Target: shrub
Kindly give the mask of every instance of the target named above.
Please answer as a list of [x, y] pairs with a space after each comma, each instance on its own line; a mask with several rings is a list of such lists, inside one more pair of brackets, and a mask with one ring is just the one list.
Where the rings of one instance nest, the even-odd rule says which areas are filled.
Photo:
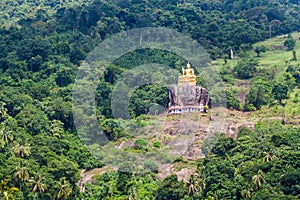
[[153, 143], [153, 147], [158, 148], [162, 147], [161, 146], [161, 143], [158, 141], [157, 141]]
[[144, 169], [147, 170], [157, 173], [158, 171], [158, 167], [157, 163], [153, 162], [155, 161], [150, 160], [146, 160], [144, 163]]
[[249, 103], [251, 104], [246, 104], [244, 105], [244, 109], [242, 110], [247, 111], [255, 111], [256, 109], [256, 108], [253, 104]]
[[288, 46], [287, 47], [289, 51], [293, 50], [296, 44], [296, 42], [292, 37], [290, 33], [287, 38], [284, 42], [284, 46]]
[[244, 60], [238, 62], [238, 64], [234, 67], [234, 71], [236, 72], [238, 77], [243, 79], [247, 79], [253, 77], [255, 74], [257, 70], [258, 61], [257, 63], [257, 61], [253, 59], [249, 59], [249, 60], [244, 59]]
[[139, 149], [145, 149], [146, 148], [148, 143], [147, 142], [146, 140], [142, 139], [137, 139], [134, 144], [135, 145], [134, 148]]

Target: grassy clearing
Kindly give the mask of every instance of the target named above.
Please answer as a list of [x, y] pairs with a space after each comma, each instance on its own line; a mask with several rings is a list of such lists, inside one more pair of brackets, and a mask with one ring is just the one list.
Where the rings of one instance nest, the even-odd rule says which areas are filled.
[[[264, 53], [262, 53], [260, 57], [257, 57], [257, 56], [254, 50], [247, 51], [246, 54], [258, 60], [259, 62], [259, 66], [263, 68], [267, 68], [277, 66], [286, 66], [289, 64], [295, 64], [299, 63], [300, 57], [300, 32], [299, 32], [291, 34], [296, 41], [296, 46], [294, 50], [296, 51], [296, 55], [298, 59], [298, 61], [290, 61], [293, 57], [293, 55], [292, 51], [291, 51], [276, 49], [276, 47], [283, 46], [285, 39], [286, 41], [287, 35], [283, 35], [271, 38], [261, 42], [259, 42], [253, 45], [253, 49], [258, 46], [263, 45], [267, 47], [268, 51]], [[229, 59], [227, 61], [226, 67], [230, 69], [233, 69], [241, 58], [240, 58], [238, 54], [233, 60]], [[223, 59], [218, 59], [220, 60], [216, 60], [213, 64], [219, 68], [217, 69], [221, 69], [224, 65], [225, 64]]]
[[[286, 41], [287, 35], [283, 35], [268, 39], [268, 40], [254, 44], [253, 46], [254, 50], [256, 46], [264, 45], [265, 46], [270, 50], [266, 51], [268, 52], [262, 53], [261, 57], [257, 58], [259, 62], [260, 66], [268, 67], [281, 66], [286, 66], [289, 64], [295, 64], [299, 63], [300, 55], [300, 42], [299, 38], [300, 36], [300, 32], [296, 33], [291, 34], [296, 41], [296, 46], [294, 50], [296, 51], [296, 55], [298, 59], [298, 61], [292, 61], [293, 55], [292, 51], [283, 50], [277, 49], [274, 48], [276, 47], [283, 46], [285, 39]], [[252, 50], [251, 55], [256, 56], [255, 52], [253, 51]]]
[[[300, 32], [296, 33], [292, 33], [292, 37], [296, 40], [296, 45], [294, 49], [296, 52], [297, 61], [292, 61], [293, 55], [293, 51], [288, 51], [282, 48], [286, 39], [288, 35], [283, 35], [271, 38], [253, 45], [253, 49], [249, 51], [242, 53], [243, 55], [236, 55], [234, 60], [228, 59], [226, 65], [225, 64], [224, 59], [220, 59], [213, 62], [212, 64], [220, 71], [225, 69], [231, 72], [231, 77], [230, 81], [225, 83], [227, 88], [237, 91], [238, 97], [242, 103], [246, 95], [251, 87], [251, 79], [246, 80], [238, 79], [233, 73], [233, 69], [242, 58], [242, 56], [247, 54], [249, 58], [255, 58], [258, 62], [258, 74], [263, 75], [267, 72], [271, 72], [275, 73], [275, 79], [284, 72], [289, 65], [300, 65]], [[299, 104], [300, 100], [300, 89], [295, 88], [289, 95], [289, 99], [284, 102], [286, 104], [283, 106], [279, 105], [267, 106], [264, 107], [260, 110], [252, 113], [249, 117], [256, 121], [263, 118], [285, 118], [288, 123], [292, 124], [297, 125], [300, 120], [298, 119], [300, 115], [300, 108]], [[267, 47], [267, 52], [261, 53], [259, 58], [254, 50], [258, 46], [260, 46], [263, 45]]]

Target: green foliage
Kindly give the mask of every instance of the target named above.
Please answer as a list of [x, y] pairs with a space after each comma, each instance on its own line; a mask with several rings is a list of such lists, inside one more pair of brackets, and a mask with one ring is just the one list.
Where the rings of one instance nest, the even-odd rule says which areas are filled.
[[136, 141], [135, 139], [134, 146], [136, 149], [146, 149], [148, 144], [148, 142], [146, 140], [142, 139], [137, 139]]
[[234, 70], [237, 74], [238, 77], [242, 79], [247, 79], [253, 77], [257, 71], [257, 67], [258, 63], [256, 60], [252, 59], [244, 59], [244, 60], [237, 62], [239, 63], [235, 66]]
[[221, 134], [218, 139], [217, 143], [215, 143], [213, 148], [212, 151], [213, 153], [218, 155], [220, 156], [224, 156], [228, 151], [236, 146], [236, 145], [233, 139], [231, 138], [225, 137], [225, 135], [223, 134]]
[[296, 52], [294, 49], [292, 53], [293, 53], [293, 56], [292, 61], [297, 61], [297, 57]]
[[16, 117], [20, 126], [24, 128], [26, 131], [32, 135], [35, 135], [48, 132], [50, 127], [48, 126], [50, 125], [47, 117], [43, 112], [34, 106], [32, 105], [27, 105]]
[[254, 49], [257, 55], [257, 57], [260, 57], [261, 53], [263, 53], [267, 51], [268, 50], [266, 46], [263, 45], [255, 47], [255, 49]]
[[300, 194], [300, 190], [298, 186], [300, 182], [300, 175], [299, 171], [293, 170], [292, 170], [288, 172], [283, 176], [281, 177], [280, 184], [281, 187], [280, 187], [284, 194], [292, 195], [295, 196]]
[[58, 199], [67, 199], [71, 196], [72, 192], [73, 192], [70, 184], [66, 179], [67, 178], [62, 178], [58, 181], [57, 181], [54, 187], [55, 192], [56, 190], [56, 196], [54, 196]]
[[234, 91], [230, 90], [226, 90], [226, 100], [227, 100], [226, 104], [227, 108], [229, 108], [239, 110], [241, 109], [241, 104], [239, 100], [237, 99], [237, 95]]
[[295, 40], [292, 38], [291, 34], [288, 34], [288, 36], [286, 40], [284, 41], [284, 45], [287, 46], [288, 50], [291, 51], [293, 50], [296, 44]]
[[158, 167], [157, 163], [153, 162], [155, 161], [150, 160], [146, 160], [144, 163], [144, 168], [146, 171], [155, 172], [153, 173], [158, 173]]
[[102, 115], [109, 117], [112, 117], [111, 108], [111, 98], [110, 98], [112, 90], [113, 90], [112, 85], [106, 82], [100, 82], [97, 87], [96, 91], [96, 95], [95, 99], [97, 104], [97, 107]]
[[155, 141], [153, 144], [153, 147], [158, 148], [162, 147], [161, 146], [161, 143], [159, 141]]
[[133, 174], [132, 173], [132, 165], [129, 163], [124, 163], [123, 165], [119, 167], [118, 172], [118, 176], [116, 188], [124, 194], [126, 194], [128, 191], [128, 185]]
[[[101, 162], [92, 157], [77, 135], [73, 122], [72, 107], [72, 85], [75, 79], [78, 66], [98, 43], [119, 32], [140, 27], [157, 27], [161, 26], [179, 31], [199, 42], [210, 54], [213, 59], [225, 56], [231, 48], [237, 52], [251, 49], [252, 44], [273, 35], [285, 34], [299, 30], [299, 17], [295, 14], [300, 9], [296, 1], [285, 2], [281, 1], [208, 1], [124, 1], [110, 2], [98, 0], [62, 1], [56, 0], [22, 1], [3, 0], [0, 4], [0, 165], [0, 180], [5, 180], [0, 185], [0, 198], [29, 199], [148, 199], [155, 197], [159, 199], [187, 199], [189, 194], [192, 198], [236, 199], [297, 198], [299, 181], [299, 154], [297, 150], [299, 142], [299, 129], [291, 127], [282, 127], [275, 123], [258, 125], [254, 131], [240, 129], [237, 142], [222, 136], [219, 141], [207, 142], [202, 151], [208, 156], [205, 160], [205, 167], [199, 171], [198, 176], [185, 185], [173, 175], [162, 181], [157, 179], [153, 172], [158, 172], [158, 166], [153, 162], [148, 160], [144, 162], [145, 174], [140, 175], [133, 173], [131, 163], [121, 166], [117, 172], [106, 173], [96, 178], [94, 183], [85, 185], [86, 192], [80, 193], [77, 185], [79, 178], [79, 169], [89, 169], [102, 167]], [[104, 72], [97, 85], [96, 94], [97, 113], [101, 119], [101, 127], [107, 138], [114, 141], [127, 135], [122, 129], [118, 120], [112, 119], [110, 95], [125, 70], [148, 63], [163, 64], [179, 70], [186, 61], [171, 52], [157, 50], [143, 49], [121, 56]], [[246, 100], [245, 110], [255, 110], [275, 99], [282, 101], [300, 80], [299, 71], [295, 52], [287, 73], [274, 82], [259, 79], [251, 80], [253, 84]], [[165, 86], [154, 84], [138, 88], [131, 95], [129, 110], [134, 120], [132, 126], [145, 127], [149, 118], [142, 114], [159, 114], [164, 109], [156, 109], [158, 104], [166, 108], [168, 101], [168, 92]], [[255, 60], [245, 58], [233, 69], [238, 78], [248, 79], [260, 74]], [[235, 91], [227, 90], [227, 107], [240, 109]], [[233, 83], [232, 67], [224, 68], [222, 78], [229, 83]], [[289, 36], [284, 43], [291, 50], [297, 47], [294, 39]], [[147, 150], [148, 143], [144, 140], [136, 141], [136, 149]], [[260, 176], [264, 176], [266, 181], [258, 187], [251, 180]], [[264, 50], [263, 46], [258, 46], [255, 50], [259, 57]], [[161, 154], [162, 162], [169, 162], [171, 157]], [[199, 77], [196, 82], [205, 87], [206, 82]], [[220, 101], [225, 97], [214, 95], [213, 101]], [[154, 142], [152, 147], [161, 148], [160, 142]], [[276, 156], [277, 159], [264, 159], [266, 155]], [[203, 188], [196, 191], [190, 188]], [[213, 148], [211, 155], [207, 152]]]
[[[168, 99], [169, 99], [168, 95], [168, 91], [167, 87], [155, 84], [153, 85], [148, 85], [144, 87], [137, 89], [131, 96], [129, 108], [132, 114], [134, 112], [134, 116], [138, 116], [142, 114], [147, 114], [152, 106], [153, 109], [156, 104], [166, 108], [167, 107]], [[159, 110], [158, 110], [153, 113], [154, 114], [159, 114], [163, 111]]]
[[7, 200], [11, 200], [15, 199], [13, 198], [14, 194], [15, 193], [19, 191], [19, 189], [15, 187], [9, 187], [8, 185], [9, 181], [6, 179], [4, 180], [2, 180], [0, 184], [0, 194], [3, 199]]
[[290, 73], [295, 79], [298, 86], [300, 85], [300, 65], [289, 65], [286, 71]]
[[224, 82], [228, 83], [232, 83], [232, 82], [234, 78], [234, 76], [231, 69], [226, 64], [227, 61], [226, 61], [223, 67], [220, 71], [220, 74]]
[[121, 137], [125, 136], [125, 134], [120, 127], [117, 121], [113, 119], [106, 119], [102, 122], [101, 123], [101, 128], [104, 133], [109, 140], [114, 140], [114, 141]]
[[283, 99], [286, 99], [287, 97], [288, 92], [289, 90], [288, 86], [282, 83], [277, 83], [273, 86], [272, 93], [275, 99], [279, 101], [281, 103]]
[[296, 199], [300, 194], [296, 185], [299, 184], [299, 163], [296, 158], [299, 153], [292, 151], [299, 139], [299, 133], [295, 133], [300, 129], [286, 126], [282, 126], [280, 122], [276, 121], [261, 122], [257, 123], [254, 130], [244, 127], [239, 130], [237, 142], [221, 135], [212, 150], [211, 154], [208, 154], [206, 158], [198, 164], [199, 168], [197, 172], [205, 176], [198, 179], [200, 182], [205, 181], [204, 191], [202, 192], [203, 198], [215, 197], [216, 198], [233, 199], [237, 198], [254, 199], [268, 198], [272, 195], [272, 199], [280, 198], [281, 199]]
[[249, 94], [247, 94], [246, 99], [246, 105], [251, 105], [251, 104], [257, 109], [261, 108], [261, 106], [266, 105], [271, 101], [271, 90], [272, 92], [271, 84], [265, 80], [259, 79], [253, 83], [253, 85], [250, 90]]
[[256, 111], [257, 109], [251, 102], [250, 104], [248, 103], [243, 106], [243, 111]]
[[57, 73], [57, 76], [55, 80], [58, 86], [62, 87], [66, 86], [74, 82], [75, 78], [75, 69], [72, 69], [64, 67], [65, 68], [61, 68]]
[[161, 186], [159, 188], [156, 194], [155, 198], [159, 200], [168, 199], [177, 200], [182, 199], [186, 194], [187, 196], [187, 191], [186, 187], [182, 181], [178, 181], [177, 178], [177, 176], [173, 174], [173, 175], [168, 176], [163, 182]]
[[205, 110], [203, 111], [207, 113], [209, 108], [206, 104], [203, 108]]

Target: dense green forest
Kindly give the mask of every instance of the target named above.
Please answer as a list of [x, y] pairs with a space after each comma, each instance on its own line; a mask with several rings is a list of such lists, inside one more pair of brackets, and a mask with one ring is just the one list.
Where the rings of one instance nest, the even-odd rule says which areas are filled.
[[[300, 2], [296, 0], [250, 0], [198, 1], [184, 0], [117, 0], [113, 1], [91, 0], [72, 1], [68, 0], [2, 0], [0, 4], [0, 178], [0, 199], [176, 199], [298, 199], [300, 194], [300, 145], [299, 115], [300, 55]], [[174, 161], [184, 166], [189, 165], [196, 170], [187, 182], [179, 181], [175, 175], [171, 175], [163, 180], [157, 177], [158, 166], [150, 161], [144, 163], [144, 168], [140, 174], [134, 173], [130, 162], [116, 170], [109, 171], [95, 177], [93, 183], [86, 184], [84, 193], [79, 191], [80, 171], [103, 167], [103, 162], [93, 156], [82, 142], [75, 129], [72, 110], [72, 95], [74, 83], [79, 65], [94, 48], [102, 41], [117, 33], [139, 27], [164, 27], [173, 29], [194, 39], [206, 49], [214, 61], [226, 86], [227, 108], [241, 112], [251, 112], [261, 117], [252, 129], [240, 128], [236, 141], [222, 134], [213, 148], [208, 148], [209, 142], [205, 142], [201, 149], [206, 153], [206, 157], [193, 162], [180, 158]], [[118, 128], [119, 121], [112, 118], [111, 104], [110, 99], [113, 89], [123, 72], [138, 65], [149, 63], [165, 64], [179, 70], [187, 61], [169, 52], [145, 49], [128, 53], [110, 65], [99, 82], [96, 92], [97, 112], [101, 126], [109, 140], [116, 141], [121, 138], [129, 138], [130, 134]], [[136, 90], [131, 99], [129, 109], [134, 119], [132, 126], [144, 126], [148, 123], [146, 115], [153, 102], [167, 107], [168, 99], [167, 87], [155, 84], [142, 87]], [[152, 143], [137, 139], [132, 151], [149, 151], [162, 148], [163, 144], [159, 141]], [[236, 60], [230, 60], [230, 48], [235, 52]], [[245, 88], [237, 87], [238, 83], [245, 83]], [[276, 116], [272, 121], [265, 119]], [[199, 77], [199, 83], [206, 84]], [[276, 35], [280, 37], [278, 44]], [[239, 97], [245, 92], [244, 98]]]

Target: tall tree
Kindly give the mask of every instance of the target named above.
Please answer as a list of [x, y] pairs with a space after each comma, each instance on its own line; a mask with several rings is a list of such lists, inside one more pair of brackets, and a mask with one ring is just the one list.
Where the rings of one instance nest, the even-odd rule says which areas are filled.
[[30, 156], [31, 153], [30, 148], [30, 144], [20, 144], [17, 142], [16, 141], [13, 145], [13, 151], [18, 158], [19, 156], [23, 158], [26, 156]]
[[188, 188], [188, 195], [193, 197], [194, 196], [199, 192], [202, 192], [203, 189], [200, 185], [198, 180], [197, 179], [198, 177], [194, 175], [191, 175], [191, 176], [187, 182], [186, 183], [186, 184]]
[[64, 176], [63, 178], [62, 178], [58, 181], [56, 181], [55, 188], [56, 193], [55, 198], [58, 200], [63, 198], [64, 199], [68, 199], [71, 195], [73, 191], [71, 185], [66, 179]]
[[4, 121], [4, 118], [5, 120], [8, 114], [7, 113], [7, 108], [4, 106], [7, 105], [3, 102], [0, 102], [0, 122], [3, 121]]
[[14, 137], [13, 132], [7, 128], [7, 127], [0, 124], [0, 149], [2, 149], [8, 144], [13, 141]]
[[258, 170], [257, 174], [252, 177], [252, 181], [255, 185], [257, 190], [259, 190], [261, 188], [262, 184], [266, 183], [266, 180], [262, 171], [260, 170]]
[[29, 173], [29, 169], [22, 164], [24, 163], [20, 163], [15, 169], [15, 171], [14, 176], [16, 180], [19, 180], [20, 188], [21, 191], [22, 187], [22, 183], [23, 181], [27, 181], [28, 180], [30, 176]]
[[271, 89], [272, 91], [271, 84], [265, 80], [259, 79], [256, 81], [255, 81], [249, 92], [246, 97], [246, 104], [251, 104], [255, 106], [258, 109], [263, 105], [269, 104], [271, 96]]
[[296, 45], [296, 42], [293, 38], [291, 34], [288, 34], [288, 36], [286, 40], [284, 41], [284, 45], [287, 46], [287, 47], [289, 51], [293, 50]]
[[272, 93], [275, 99], [279, 101], [280, 104], [282, 104], [282, 100], [287, 99], [288, 95], [288, 91], [289, 91], [288, 85], [287, 85], [283, 83], [277, 83], [273, 85]]
[[46, 186], [44, 182], [45, 182], [45, 179], [41, 174], [37, 173], [36, 175], [30, 178], [28, 182], [30, 183], [28, 184], [32, 187], [31, 191], [35, 193], [36, 191], [39, 194], [45, 192], [46, 188]]

